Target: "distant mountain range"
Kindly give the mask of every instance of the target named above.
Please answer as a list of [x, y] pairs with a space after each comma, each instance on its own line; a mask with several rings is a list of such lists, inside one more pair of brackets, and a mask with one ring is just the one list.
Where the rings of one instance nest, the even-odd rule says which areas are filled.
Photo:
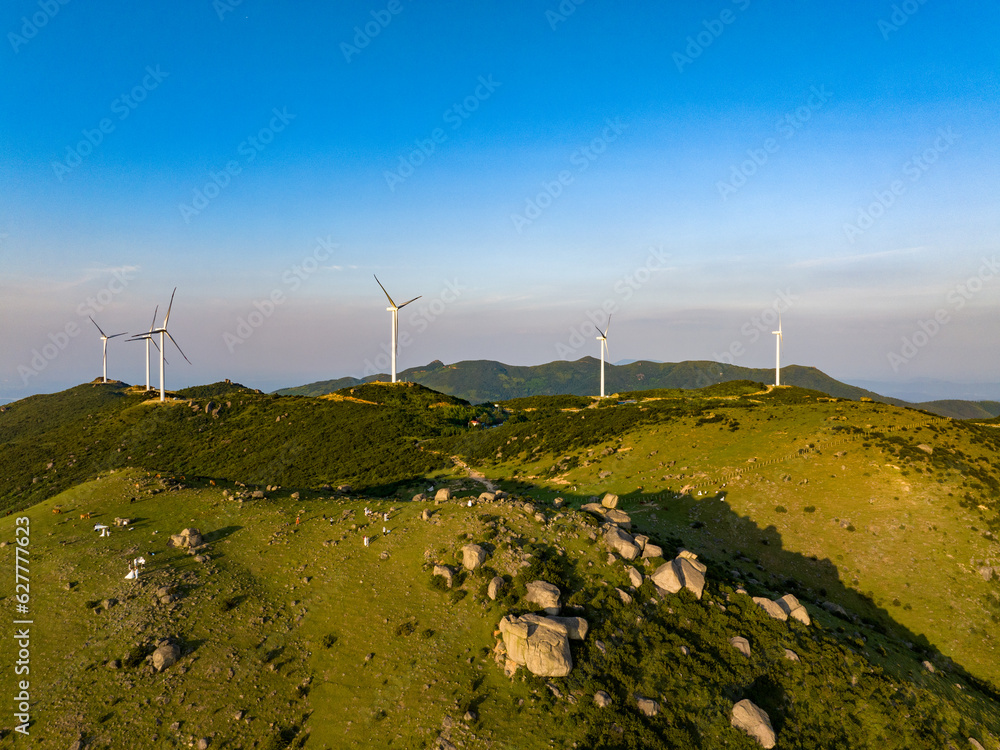
[[[463, 361], [448, 365], [436, 360], [423, 367], [412, 368], [399, 373], [399, 379], [418, 383], [431, 389], [475, 403], [496, 402], [529, 396], [568, 394], [584, 396], [597, 394], [600, 361], [590, 356], [574, 361], [557, 361], [535, 366], [515, 366], [489, 360]], [[773, 369], [748, 368], [708, 361], [690, 361], [675, 363], [637, 361], [621, 365], [606, 365], [606, 392], [613, 393], [643, 390], [676, 388], [691, 389], [736, 380], [749, 380], [765, 383], [773, 383]], [[875, 392], [841, 382], [812, 367], [790, 365], [782, 368], [782, 383], [824, 392], [832, 396], [857, 400], [865, 398], [895, 405], [922, 409], [939, 415], [961, 419], [987, 419], [1000, 416], [1000, 402], [949, 400], [914, 403], [883, 396]], [[277, 390], [280, 395], [318, 396], [363, 383], [390, 379], [385, 373], [361, 379], [346, 377]]]

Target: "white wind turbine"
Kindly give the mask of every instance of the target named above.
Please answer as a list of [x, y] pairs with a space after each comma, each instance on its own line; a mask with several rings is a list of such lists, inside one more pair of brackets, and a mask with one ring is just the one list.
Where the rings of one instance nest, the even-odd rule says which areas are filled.
[[775, 379], [775, 386], [780, 386], [780, 370], [781, 348], [783, 340], [782, 333], [781, 318], [779, 313], [779, 323], [778, 330], [771, 333], [776, 336], [776, 356]]
[[[190, 365], [191, 363], [167, 329], [169, 318], [176, 289], [176, 286], [173, 291], [165, 318], [162, 327], [158, 328], [153, 328], [149, 331], [133, 338], [137, 340], [150, 337], [158, 333], [160, 337], [159, 349], [160, 355], [160, 402], [165, 401], [165, 384], [164, 375], [165, 353], [165, 337], [170, 339], [170, 340]], [[154, 314], [154, 324], [155, 322], [155, 312]]]
[[146, 354], [145, 358], [146, 374], [146, 391], [151, 391], [150, 380], [150, 368], [149, 363], [150, 351], [149, 349], [150, 343], [159, 350], [154, 338], [153, 333], [158, 306], [154, 310], [154, 315], [148, 333], [137, 335], [131, 338], [130, 341], [140, 341], [144, 340], [146, 344]]
[[127, 332], [115, 334], [110, 336], [106, 335], [100, 327], [92, 317], [93, 316], [88, 316], [100, 332], [100, 337], [103, 343], [103, 382], [107, 384], [107, 343], [110, 338], [126, 335]]
[[600, 397], [605, 398], [605, 359], [608, 351], [607, 342], [607, 334], [610, 328], [610, 315], [604, 332], [597, 331], [602, 334], [596, 338], [601, 342], [601, 359], [600, 382]]
[[390, 307], [386, 310], [391, 312], [391, 383], [397, 382], [396, 369], [397, 348], [398, 336], [398, 310], [421, 297], [419, 296], [408, 301], [400, 305], [396, 305], [384, 287], [375, 275], [376, 282], [377, 282], [389, 301]]

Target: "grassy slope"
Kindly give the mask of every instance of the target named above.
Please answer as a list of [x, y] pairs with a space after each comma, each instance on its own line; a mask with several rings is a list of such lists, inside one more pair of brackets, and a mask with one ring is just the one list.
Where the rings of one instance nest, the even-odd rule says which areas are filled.
[[[33, 748], [65, 748], [81, 734], [89, 747], [184, 747], [198, 737], [211, 737], [212, 747], [429, 748], [441, 733], [468, 748], [621, 747], [620, 725], [634, 747], [757, 747], [728, 724], [731, 702], [747, 696], [770, 709], [784, 748], [928, 748], [974, 736], [993, 748], [1000, 730], [996, 703], [958, 675], [930, 675], [916, 666], [920, 658], [894, 640], [862, 627], [868, 643], [836, 632], [841, 621], [810, 604], [816, 623], [809, 628], [773, 621], [729, 584], [723, 566], [710, 560], [709, 587], [701, 603], [684, 593], [661, 603], [646, 583], [634, 605], [622, 606], [608, 584], [627, 587], [623, 564], [606, 565], [604, 548], [586, 538], [590, 527], [579, 513], [563, 517], [549, 509], [545, 528], [515, 507], [395, 503], [390, 528], [367, 549], [361, 543], [364, 506], [387, 512], [389, 500], [337, 499], [311, 494], [294, 501], [284, 492], [242, 505], [223, 499], [220, 485], [147, 495], [160, 484], [145, 471], [127, 470], [78, 487], [31, 508], [33, 649]], [[497, 545], [489, 564], [510, 575], [523, 549], [555, 575], [563, 571], [592, 626], [587, 642], [574, 646], [575, 671], [569, 678], [552, 680], [565, 696], [557, 701], [539, 678], [507, 680], [491, 658], [492, 630], [504, 612], [521, 611], [516, 594], [492, 604], [481, 593], [489, 574], [468, 579], [461, 599], [430, 585], [429, 563], [450, 562], [468, 538]], [[185, 644], [181, 662], [156, 675], [140, 662], [110, 666], [165, 636]], [[211, 542], [205, 563], [165, 546], [167, 534], [198, 526]], [[98, 539], [83, 511], [102, 521], [128, 514], [135, 528]], [[647, 720], [634, 709], [633, 694], [639, 692], [659, 700], [665, 715]], [[124, 580], [126, 562], [140, 553], [150, 562], [138, 584]], [[181, 600], [169, 605], [154, 604], [151, 594], [158, 586], [176, 584]], [[725, 643], [734, 633], [750, 637], [755, 655], [746, 660]], [[617, 708], [598, 711], [589, 699], [598, 686], [612, 692]], [[0, 540], [13, 538], [13, 518], [2, 518]], [[563, 550], [546, 559], [534, 538]], [[96, 614], [93, 605], [112, 596], [118, 603]], [[783, 658], [785, 646], [801, 655], [801, 666]], [[420, 520], [419, 512], [429, 506], [437, 512], [433, 523]], [[897, 701], [907, 706], [908, 721], [899, 725]], [[748, 580], [752, 593], [777, 594]], [[461, 717], [471, 707], [478, 717], [467, 723]], [[608, 657], [597, 651], [598, 638], [608, 645]]]
[[[977, 674], [999, 683], [1000, 587], [978, 574], [982, 565], [1000, 566], [996, 533], [1000, 533], [999, 433], [904, 409], [874, 403], [836, 402], [790, 388], [772, 395], [702, 402], [671, 400], [556, 415], [464, 440], [455, 449], [474, 457], [487, 476], [519, 475], [525, 487], [581, 498], [614, 490], [638, 504], [654, 529], [682, 529], [685, 542], [706, 550], [737, 550], [779, 576], [794, 578], [815, 592], [825, 590], [846, 606], [886, 622], [897, 621]], [[915, 448], [922, 443], [933, 447], [934, 455]], [[868, 426], [875, 431], [869, 435], [851, 430]]]

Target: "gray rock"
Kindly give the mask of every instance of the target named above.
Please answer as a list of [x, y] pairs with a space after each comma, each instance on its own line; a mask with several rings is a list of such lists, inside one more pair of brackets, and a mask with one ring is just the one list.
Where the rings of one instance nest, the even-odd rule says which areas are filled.
[[643, 696], [637, 696], [637, 708], [645, 715], [651, 717], [658, 715], [660, 708], [658, 703], [654, 700], [642, 697]]
[[176, 663], [180, 656], [181, 652], [180, 648], [176, 644], [168, 643], [157, 648], [153, 653], [151, 658], [153, 667], [156, 671], [161, 672]]
[[559, 613], [560, 609], [560, 590], [555, 586], [549, 583], [538, 580], [527, 584], [527, 592], [525, 598], [528, 602], [535, 603], [549, 614], [555, 615]]
[[615, 494], [611, 493], [607, 493], [602, 499], [601, 504], [604, 507], [610, 509], [614, 509], [618, 507], [619, 501], [619, 497]]
[[631, 595], [625, 591], [617, 587], [615, 590], [619, 596], [623, 604], [627, 605], [632, 603], [633, 599]]
[[545, 677], [559, 677], [566, 676], [571, 672], [573, 665], [569, 644], [568, 632], [565, 627], [545, 617], [534, 615], [526, 615], [518, 618], [508, 615], [501, 620], [500, 627], [507, 653], [508, 660], [516, 665], [524, 665], [532, 674]]
[[584, 640], [589, 629], [589, 625], [587, 620], [581, 617], [566, 617], [548, 616], [547, 619], [565, 627], [567, 631], [568, 637], [572, 640]]
[[612, 527], [606, 531], [604, 538], [605, 544], [612, 550], [618, 553], [623, 558], [630, 561], [636, 559], [640, 553], [639, 547], [635, 544], [632, 536], [618, 527]]
[[788, 616], [786, 611], [776, 602], [763, 597], [753, 597], [753, 601], [763, 608], [768, 615], [773, 618], [782, 621], [786, 621]]
[[488, 555], [485, 549], [479, 545], [475, 544], [469, 544], [462, 547], [463, 557], [463, 566], [470, 571], [475, 570], [483, 565], [487, 559]]
[[412, 497], [412, 502], [416, 503], [421, 502], [426, 502], [427, 498], [426, 494], [422, 493], [417, 493]]
[[741, 636], [730, 638], [730, 644], [735, 648], [749, 658], [751, 655], [751, 650], [750, 645], [747, 639]]
[[478, 497], [479, 501], [486, 502], [493, 502], [496, 498], [495, 493], [487, 491], [483, 491]]
[[795, 652], [791, 650], [786, 648], [784, 651], [785, 658], [791, 661], [797, 662], [801, 661], [799, 657]]
[[924, 669], [932, 673], [936, 672], [935, 666], [929, 661], [926, 660], [921, 663]]
[[599, 517], [603, 518], [606, 512], [605, 508], [599, 504], [595, 503], [589, 503], [581, 506], [581, 510], [586, 511], [595, 515]]
[[660, 593], [664, 595], [677, 593], [682, 588], [687, 588], [700, 600], [705, 586], [704, 565], [685, 558], [676, 558], [675, 560], [665, 563], [658, 568], [650, 577]]
[[488, 588], [488, 595], [491, 600], [496, 600], [498, 594], [504, 584], [504, 579], [499, 576], [495, 576], [490, 582]]
[[445, 502], [449, 501], [452, 497], [451, 489], [447, 488], [442, 488], [436, 491], [435, 498], [435, 503]]
[[648, 558], [663, 557], [663, 552], [662, 547], [648, 542], [642, 547], [642, 558]]
[[824, 601], [820, 606], [827, 611], [833, 614], [838, 615], [846, 619], [850, 618], [848, 613], [841, 605], [828, 601]]
[[975, 739], [969, 736], [968, 741], [973, 750], [985, 750], [982, 744]]
[[610, 695], [603, 690], [599, 690], [594, 695], [594, 702], [597, 706], [602, 708], [610, 705], [612, 701]]
[[759, 743], [765, 749], [773, 748], [776, 743], [776, 736], [767, 713], [747, 699], [740, 701], [733, 706], [731, 721], [732, 726], [744, 732]]
[[791, 594], [787, 594], [776, 601], [776, 604], [784, 610], [788, 616], [808, 626], [811, 622], [808, 612], [804, 606]]
[[641, 550], [645, 550], [646, 544], [650, 541], [648, 536], [644, 535], [634, 535], [634, 541], [637, 546], [639, 546]]
[[433, 512], [427, 509], [423, 509], [421, 513], [421, 520], [428, 521], [432, 516]]
[[638, 589], [642, 584], [644, 579], [643, 574], [633, 567], [629, 565], [626, 569], [631, 585]]
[[447, 581], [448, 588], [452, 588], [454, 574], [449, 566], [441, 565], [435, 565], [433, 571], [433, 575], [442, 577]]
[[627, 528], [631, 528], [631, 518], [624, 512], [617, 509], [608, 509], [605, 516], [608, 520], [617, 525]]

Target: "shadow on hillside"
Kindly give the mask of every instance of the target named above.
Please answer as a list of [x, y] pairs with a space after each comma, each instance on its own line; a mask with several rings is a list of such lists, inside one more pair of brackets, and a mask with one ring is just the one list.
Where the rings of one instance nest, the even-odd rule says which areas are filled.
[[228, 537], [234, 533], [243, 529], [243, 526], [229, 525], [212, 531], [204, 532], [203, 537], [204, 541], [208, 543], [213, 543], [219, 541]]
[[[781, 533], [772, 525], [762, 528], [749, 517], [737, 514], [728, 503], [724, 492], [699, 498], [668, 492], [659, 493], [637, 492], [621, 496], [621, 507], [629, 513], [634, 524], [633, 533], [644, 533], [663, 547], [666, 556], [673, 557], [682, 549], [692, 550], [708, 567], [709, 580], [728, 581], [744, 587], [752, 595], [774, 599], [790, 592], [805, 604], [812, 617], [862, 647], [876, 634], [896, 641], [901, 649], [908, 649], [912, 656], [911, 674], [923, 671], [921, 661], [928, 660], [937, 667], [952, 670], [994, 700], [1000, 701], [1000, 690], [988, 681], [975, 676], [946, 656], [922, 634], [916, 634], [897, 621], [883, 604], [842, 581], [840, 571], [835, 561], [806, 555], [784, 548]], [[538, 486], [533, 488], [522, 480], [520, 484], [522, 496], [549, 497], [552, 490]], [[596, 497], [562, 493], [563, 500], [577, 508]], [[892, 606], [902, 606], [897, 599]]]

